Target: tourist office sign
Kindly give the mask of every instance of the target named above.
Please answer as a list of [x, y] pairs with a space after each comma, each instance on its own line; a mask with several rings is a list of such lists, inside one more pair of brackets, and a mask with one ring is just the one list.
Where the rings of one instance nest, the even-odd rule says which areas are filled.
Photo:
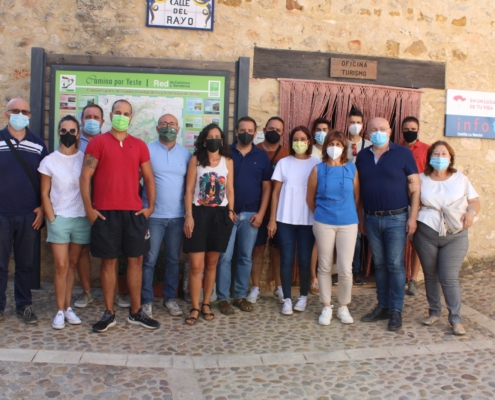
[[377, 61], [362, 60], [342, 58], [331, 58], [330, 69], [330, 77], [337, 78], [359, 79], [368, 80], [377, 80]]
[[147, 21], [146, 25], [150, 27], [175, 28], [183, 29], [206, 30], [213, 31], [214, 4], [214, 0], [148, 0], [147, 15]]
[[446, 109], [445, 136], [453, 137], [466, 138], [495, 139], [495, 93], [459, 90], [446, 90]]
[[193, 152], [196, 138], [205, 125], [214, 123], [224, 130], [228, 129], [228, 122], [230, 75], [228, 71], [194, 71], [183, 70], [179, 71], [137, 68], [109, 67], [79, 67], [54, 65], [51, 72], [50, 139], [50, 150], [57, 149], [59, 140], [56, 131], [58, 120], [67, 115], [74, 115], [80, 122], [83, 108], [91, 104], [96, 104], [103, 108], [105, 121], [101, 132], [109, 131], [111, 127], [110, 115], [113, 103], [118, 100], [124, 99], [130, 102], [133, 108], [133, 117], [127, 132], [149, 143], [158, 139], [156, 128], [157, 121], [165, 112], [177, 117], [180, 130], [176, 141]]

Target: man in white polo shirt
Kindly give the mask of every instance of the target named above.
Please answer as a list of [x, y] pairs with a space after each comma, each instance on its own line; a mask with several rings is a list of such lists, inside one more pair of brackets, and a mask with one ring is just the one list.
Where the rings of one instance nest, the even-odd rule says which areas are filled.
[[[165, 114], [159, 118], [156, 129], [159, 136], [158, 140], [148, 145], [156, 186], [156, 193], [155, 210], [149, 219], [150, 241], [150, 251], [145, 255], [143, 265], [142, 297], [143, 311], [152, 317], [153, 285], [153, 277], [162, 242], [164, 242], [165, 260], [163, 295], [164, 295], [163, 306], [173, 316], [182, 316], [182, 311], [175, 301], [175, 295], [179, 281], [179, 261], [184, 221], [184, 202], [185, 180], [191, 153], [177, 142], [177, 137], [180, 131], [177, 118], [170, 114]], [[144, 207], [147, 207], [147, 201], [146, 190], [143, 190], [143, 199]]]

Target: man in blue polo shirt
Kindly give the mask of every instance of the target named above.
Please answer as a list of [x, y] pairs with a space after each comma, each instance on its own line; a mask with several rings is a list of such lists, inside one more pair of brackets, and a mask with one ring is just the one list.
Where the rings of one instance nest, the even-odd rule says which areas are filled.
[[[362, 317], [361, 321], [366, 323], [389, 318], [388, 329], [394, 332], [402, 327], [401, 317], [404, 299], [405, 272], [404, 265], [404, 251], [406, 236], [411, 238], [417, 227], [416, 218], [419, 210], [420, 198], [420, 191], [412, 192], [409, 203], [408, 183], [419, 183], [418, 172], [414, 158], [410, 150], [390, 142], [391, 129], [388, 121], [383, 118], [373, 118], [368, 125], [368, 131], [372, 145], [358, 153], [356, 164], [360, 176], [362, 207], [360, 218], [361, 229], [367, 236], [371, 247], [375, 269], [378, 304], [372, 312]], [[410, 204], [410, 213], [407, 212]]]
[[2, 171], [2, 182], [0, 186], [0, 321], [4, 318], [9, 261], [12, 245], [14, 249], [15, 273], [14, 294], [15, 298], [16, 314], [23, 322], [31, 324], [39, 321], [31, 309], [32, 301], [31, 289], [34, 269], [39, 261], [40, 241], [40, 229], [44, 216], [40, 199], [40, 178], [37, 170], [41, 161], [47, 154], [47, 149], [42, 139], [27, 128], [31, 116], [28, 103], [24, 99], [14, 98], [8, 102], [5, 117], [8, 121], [8, 125], [0, 132], [0, 171]]
[[[176, 142], [180, 129], [177, 118], [170, 114], [165, 114], [159, 118], [156, 129], [159, 136], [158, 140], [148, 145], [156, 187], [155, 210], [148, 220], [150, 235], [150, 251], [144, 256], [141, 300], [143, 310], [152, 318], [153, 284], [153, 277], [162, 242], [164, 242], [165, 260], [163, 293], [164, 297], [163, 306], [172, 316], [182, 316], [182, 311], [175, 301], [175, 296], [179, 281], [179, 262], [185, 211], [184, 206], [185, 179], [191, 154], [187, 149]], [[146, 190], [143, 190], [143, 205], [147, 208], [148, 202]]]
[[257, 131], [257, 123], [250, 117], [243, 117], [238, 122], [236, 132], [237, 141], [231, 145], [231, 154], [234, 164], [234, 183], [235, 205], [234, 209], [237, 219], [234, 225], [228, 246], [227, 251], [220, 256], [217, 268], [217, 294], [219, 302], [220, 311], [227, 315], [234, 313], [230, 300], [231, 272], [231, 264], [236, 238], [238, 242], [237, 251], [237, 265], [234, 280], [234, 300], [232, 304], [241, 310], [249, 312], [253, 310], [253, 306], [246, 298], [252, 266], [252, 253], [257, 237], [258, 229], [262, 222], [268, 205], [271, 193], [271, 178], [272, 170], [270, 161], [266, 152], [256, 147], [252, 143]]

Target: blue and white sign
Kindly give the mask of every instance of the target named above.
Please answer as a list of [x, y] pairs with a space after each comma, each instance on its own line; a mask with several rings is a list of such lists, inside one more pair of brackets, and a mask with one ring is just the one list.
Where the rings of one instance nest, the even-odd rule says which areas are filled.
[[476, 138], [495, 139], [495, 93], [458, 90], [447, 90], [446, 111], [445, 136], [465, 138]]
[[213, 30], [214, 0], [147, 0], [148, 5], [147, 10], [147, 26], [154, 27], [187, 29], [206, 30]]

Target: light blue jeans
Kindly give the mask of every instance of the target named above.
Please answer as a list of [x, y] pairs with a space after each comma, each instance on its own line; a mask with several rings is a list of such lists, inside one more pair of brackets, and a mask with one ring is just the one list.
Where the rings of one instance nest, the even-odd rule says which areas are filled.
[[152, 302], [154, 297], [153, 290], [153, 278], [156, 264], [158, 259], [162, 242], [164, 242], [164, 253], [165, 259], [163, 295], [165, 302], [174, 299], [177, 290], [179, 278], [179, 264], [180, 252], [184, 222], [184, 217], [167, 219], [163, 218], [149, 218], [148, 225], [150, 233], [150, 251], [144, 256], [142, 272], [142, 288], [141, 303], [144, 305]]
[[237, 265], [234, 280], [234, 299], [246, 298], [252, 266], [252, 253], [257, 236], [258, 229], [253, 226], [250, 221], [255, 212], [242, 212], [237, 215], [237, 220], [234, 224], [226, 252], [221, 254], [218, 262], [217, 269], [216, 285], [218, 300], [230, 300], [231, 274], [231, 261], [233, 256], [235, 243], [237, 237]]
[[370, 244], [375, 268], [375, 273], [378, 303], [381, 308], [388, 309], [402, 313], [404, 298], [404, 289], [406, 280], [404, 264], [404, 250], [406, 238], [406, 224], [409, 214], [407, 212], [395, 215], [378, 216], [365, 214], [365, 226], [368, 240]]

